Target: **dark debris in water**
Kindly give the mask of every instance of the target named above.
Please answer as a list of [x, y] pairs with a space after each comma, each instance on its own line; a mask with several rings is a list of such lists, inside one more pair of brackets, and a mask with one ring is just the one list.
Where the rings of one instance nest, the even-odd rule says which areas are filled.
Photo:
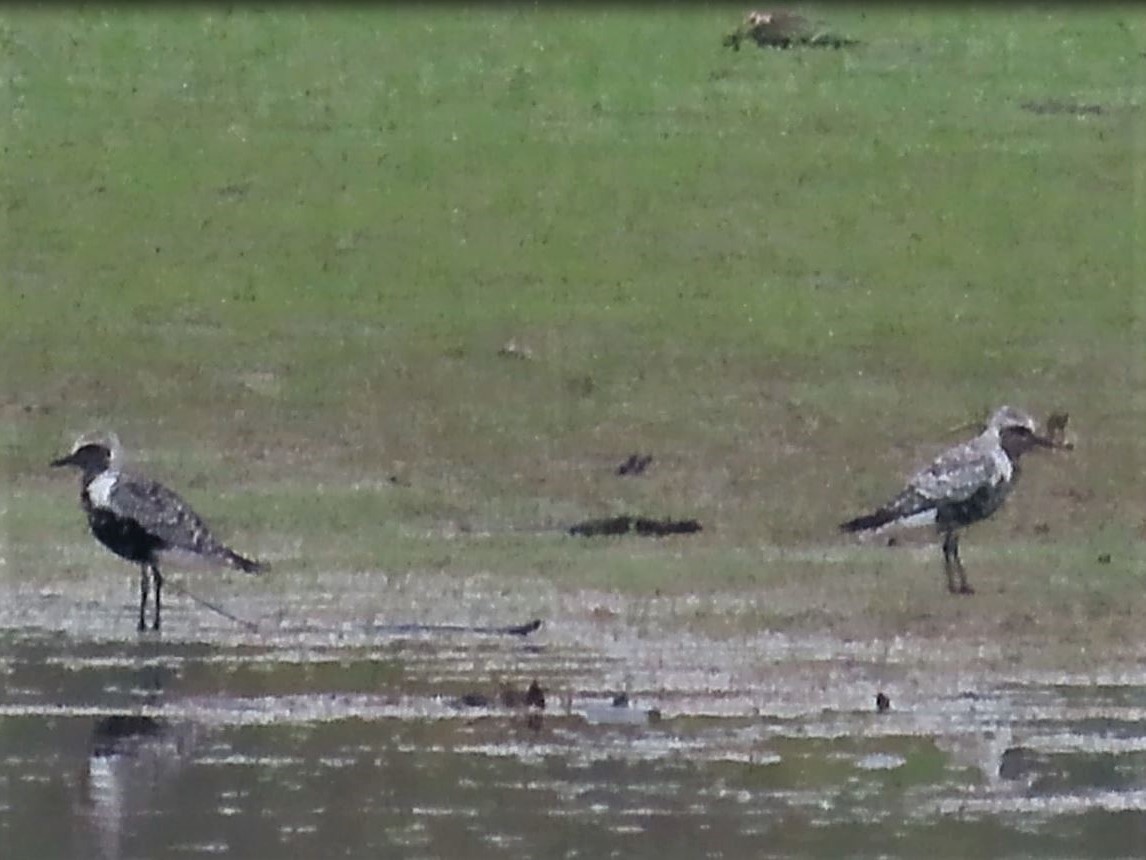
[[520, 690], [508, 684], [502, 684], [497, 695], [490, 695], [480, 692], [467, 692], [452, 702], [456, 707], [469, 708], [489, 708], [499, 706], [511, 709], [524, 708], [542, 710], [546, 707], [545, 692], [535, 678], [525, 690]]
[[383, 625], [374, 625], [372, 629], [374, 633], [398, 634], [471, 634], [517, 636], [523, 637], [532, 634], [541, 628], [543, 622], [539, 619], [534, 619], [522, 624], [499, 626], [481, 626], [454, 624], [438, 624], [406, 623]]
[[143, 715], [125, 714], [113, 714], [98, 720], [93, 727], [91, 740], [92, 754], [96, 756], [109, 756], [121, 753], [144, 739], [158, 737], [166, 730], [166, 725], [162, 720]]
[[1046, 767], [1046, 756], [1022, 746], [1016, 746], [1006, 749], [999, 759], [998, 774], [1000, 778], [1010, 781], [1026, 780], [1041, 767]]
[[608, 705], [591, 705], [586, 708], [586, 717], [591, 724], [637, 725], [656, 724], [662, 720], [662, 713], [659, 708], [638, 709], [633, 707], [628, 693], [622, 691], [611, 696]]

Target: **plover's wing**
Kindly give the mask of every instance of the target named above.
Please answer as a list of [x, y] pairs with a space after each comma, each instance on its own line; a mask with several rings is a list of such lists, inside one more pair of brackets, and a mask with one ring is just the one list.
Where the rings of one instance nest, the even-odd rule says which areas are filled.
[[849, 532], [879, 530], [888, 525], [914, 526], [936, 522], [940, 507], [945, 504], [964, 501], [986, 486], [994, 486], [1012, 477], [1012, 468], [1006, 455], [993, 438], [981, 436], [971, 441], [947, 450], [926, 467], [913, 475], [899, 494], [873, 513], [857, 517], [840, 525], [843, 530]]
[[157, 537], [170, 547], [208, 556], [218, 554], [223, 548], [211, 533], [207, 525], [181, 497], [163, 485], [153, 481], [133, 476], [121, 475], [107, 496], [107, 507], [118, 516], [135, 520], [149, 533]]
[[915, 474], [909, 481], [908, 489], [926, 499], [936, 502], [957, 502], [967, 499], [984, 486], [992, 486], [1007, 478], [1000, 458], [994, 450], [974, 440], [947, 450], [926, 467]]

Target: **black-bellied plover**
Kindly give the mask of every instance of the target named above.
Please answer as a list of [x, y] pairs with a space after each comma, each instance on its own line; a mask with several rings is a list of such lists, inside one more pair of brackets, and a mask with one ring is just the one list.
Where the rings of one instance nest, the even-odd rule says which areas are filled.
[[159, 630], [161, 621], [161, 591], [164, 582], [159, 563], [180, 562], [211, 566], [227, 566], [249, 573], [256, 573], [266, 569], [266, 565], [241, 556], [217, 540], [202, 519], [174, 492], [156, 482], [120, 471], [113, 461], [112, 449], [106, 444], [81, 440], [70, 454], [53, 461], [52, 466], [77, 466], [82, 472], [80, 500], [93, 535], [113, 553], [140, 566], [140, 601], [138, 630], [146, 629], [145, 613], [150, 583], [154, 584], [154, 611], [152, 629]]
[[943, 551], [949, 591], [969, 595], [973, 590], [968, 583], [959, 554], [959, 530], [990, 516], [1000, 508], [1018, 478], [1020, 456], [1035, 447], [1061, 447], [1057, 441], [1038, 433], [1036, 421], [1024, 411], [1004, 405], [992, 415], [982, 433], [969, 441], [949, 449], [912, 477], [904, 490], [875, 512], [844, 522], [840, 528], [847, 532], [878, 531], [892, 527], [934, 524], [943, 536]]

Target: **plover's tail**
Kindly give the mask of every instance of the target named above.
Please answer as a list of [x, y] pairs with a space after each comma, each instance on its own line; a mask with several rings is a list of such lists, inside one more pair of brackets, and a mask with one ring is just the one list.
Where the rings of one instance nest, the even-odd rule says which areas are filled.
[[254, 574], [261, 573], [269, 570], [269, 564], [249, 559], [229, 549], [224, 547], [221, 554], [222, 558], [226, 563], [235, 568], [244, 572]]
[[887, 509], [881, 509], [873, 513], [861, 516], [840, 524], [840, 530], [851, 533], [877, 529], [889, 524], [897, 519], [895, 513]]
[[857, 517], [840, 525], [841, 530], [847, 532], [856, 532], [877, 530], [889, 525], [906, 526], [917, 526], [936, 522], [936, 502], [910, 486], [890, 502], [872, 513]]

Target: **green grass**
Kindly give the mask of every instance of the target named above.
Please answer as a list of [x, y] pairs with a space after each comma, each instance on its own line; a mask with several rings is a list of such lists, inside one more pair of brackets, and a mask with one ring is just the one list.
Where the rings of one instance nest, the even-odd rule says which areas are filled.
[[[740, 7], [367, 8], [7, 9], [0, 15], [5, 117], [0, 430], [9, 480], [4, 526], [12, 559], [31, 559], [54, 529], [77, 527], [71, 483], [45, 474], [44, 463], [79, 432], [112, 425], [148, 466], [257, 545], [283, 545], [298, 531], [305, 543], [286, 563], [416, 567], [448, 556], [457, 567], [526, 568], [575, 584], [590, 566], [606, 584], [651, 587], [667, 564], [687, 582], [762, 566], [748, 551], [833, 541], [834, 522], [883, 497], [958, 424], [1003, 401], [1070, 412], [1081, 443], [1074, 455], [1034, 462], [998, 536], [1048, 522], [1062, 552], [1079, 555], [1107, 532], [1132, 554], [1144, 526], [1142, 220], [1135, 196], [1143, 181], [1143, 21], [1129, 6], [1086, 9], [822, 8], [824, 19], [865, 44], [849, 51], [722, 51]], [[445, 523], [500, 529], [624, 510], [700, 517], [710, 529], [699, 543], [603, 551], [526, 536], [449, 543], [431, 537]], [[617, 481], [611, 468], [633, 449], [656, 454], [654, 470], [642, 481]], [[1100, 104], [1097, 116], [1031, 112], [1023, 103]], [[510, 337], [532, 350], [532, 361], [497, 354]], [[839, 565], [811, 566], [805, 577], [830, 581]], [[1063, 499], [1071, 485], [1093, 494], [1082, 504]]]

